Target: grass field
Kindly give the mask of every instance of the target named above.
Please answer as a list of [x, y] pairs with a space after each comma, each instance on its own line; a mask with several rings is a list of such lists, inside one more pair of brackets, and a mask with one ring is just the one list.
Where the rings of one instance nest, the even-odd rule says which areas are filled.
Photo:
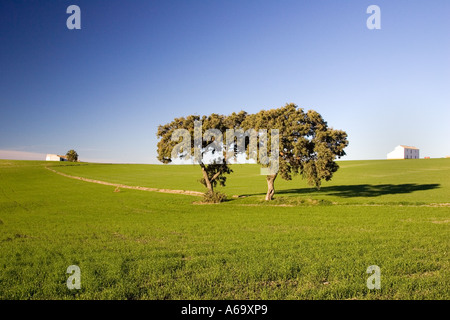
[[[50, 166], [59, 172], [75, 176], [135, 186], [203, 191], [198, 166], [123, 165], [0, 160], [0, 299], [450, 299], [449, 237], [450, 207], [450, 159], [391, 161], [341, 161], [339, 170], [332, 181], [324, 183], [320, 191], [310, 188], [298, 177], [289, 182], [277, 178], [275, 200], [269, 204], [263, 201], [267, 183], [256, 165], [234, 165], [226, 187], [219, 190], [229, 195], [229, 200], [221, 204], [197, 205], [200, 197], [125, 189], [115, 192], [113, 187], [68, 178], [47, 170], [44, 166]], [[81, 270], [81, 290], [69, 290], [66, 285], [68, 265], [78, 265]], [[377, 264], [381, 269], [381, 290], [368, 290], [366, 268]]]

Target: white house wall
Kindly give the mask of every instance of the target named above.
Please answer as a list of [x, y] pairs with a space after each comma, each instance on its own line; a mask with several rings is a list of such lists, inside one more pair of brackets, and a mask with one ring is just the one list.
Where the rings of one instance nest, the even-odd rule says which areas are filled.
[[419, 149], [406, 148], [401, 146], [397, 146], [393, 151], [387, 154], [387, 159], [419, 159]]
[[405, 155], [405, 152], [403, 147], [397, 146], [392, 152], [388, 153], [387, 158], [388, 159], [404, 159]]
[[419, 150], [417, 149], [413, 149], [405, 148], [404, 151], [404, 158], [407, 159], [418, 159], [419, 157]]
[[46, 159], [46, 161], [61, 161], [61, 158], [57, 155], [51, 154], [47, 154]]

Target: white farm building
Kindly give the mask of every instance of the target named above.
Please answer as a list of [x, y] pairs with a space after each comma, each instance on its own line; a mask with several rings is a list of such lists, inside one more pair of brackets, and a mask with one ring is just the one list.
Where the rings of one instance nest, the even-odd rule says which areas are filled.
[[419, 149], [415, 147], [411, 146], [399, 145], [391, 152], [387, 154], [387, 159], [419, 159]]
[[46, 161], [67, 161], [67, 157], [65, 156], [58, 155], [54, 154], [47, 154], [46, 159]]

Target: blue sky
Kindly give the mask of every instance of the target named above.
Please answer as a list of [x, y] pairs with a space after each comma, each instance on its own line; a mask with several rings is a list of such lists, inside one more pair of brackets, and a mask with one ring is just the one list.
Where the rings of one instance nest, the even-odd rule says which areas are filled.
[[[421, 149], [421, 156], [442, 157], [450, 154], [450, 1], [381, 1], [377, 0], [259, 1], [244, 0], [124, 1], [75, 0], [67, 1], [19, 1], [1, 0], [0, 8], [0, 158], [44, 159], [46, 153], [64, 154], [70, 149], [76, 149], [82, 161], [156, 163], [157, 126], [171, 121], [174, 117], [215, 113], [228, 114], [242, 110], [252, 113], [293, 102], [301, 107], [319, 111], [331, 127], [348, 131], [350, 144], [345, 159], [382, 159], [399, 144], [412, 145]], [[77, 4], [81, 10], [81, 30], [70, 30], [66, 28], [67, 6]], [[368, 30], [366, 8], [373, 3], [381, 8], [381, 30]]]

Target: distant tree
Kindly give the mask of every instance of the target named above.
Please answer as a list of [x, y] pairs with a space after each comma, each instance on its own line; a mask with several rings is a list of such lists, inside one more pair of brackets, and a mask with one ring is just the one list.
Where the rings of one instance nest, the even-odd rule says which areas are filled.
[[77, 162], [78, 160], [78, 155], [76, 151], [72, 149], [70, 150], [66, 153], [67, 160], [70, 162]]
[[[347, 134], [343, 131], [330, 128], [318, 112], [311, 110], [306, 112], [294, 104], [288, 104], [281, 108], [261, 111], [255, 114], [248, 115], [242, 123], [243, 130], [254, 129], [279, 129], [279, 169], [277, 173], [266, 176], [268, 188], [265, 200], [272, 200], [275, 191], [274, 183], [278, 173], [284, 180], [291, 180], [293, 174], [300, 174], [307, 180], [309, 184], [319, 189], [322, 180], [330, 180], [339, 167], [335, 159], [345, 155], [344, 148], [348, 145]], [[269, 152], [271, 144], [267, 143]], [[268, 132], [269, 140], [271, 134]]]

